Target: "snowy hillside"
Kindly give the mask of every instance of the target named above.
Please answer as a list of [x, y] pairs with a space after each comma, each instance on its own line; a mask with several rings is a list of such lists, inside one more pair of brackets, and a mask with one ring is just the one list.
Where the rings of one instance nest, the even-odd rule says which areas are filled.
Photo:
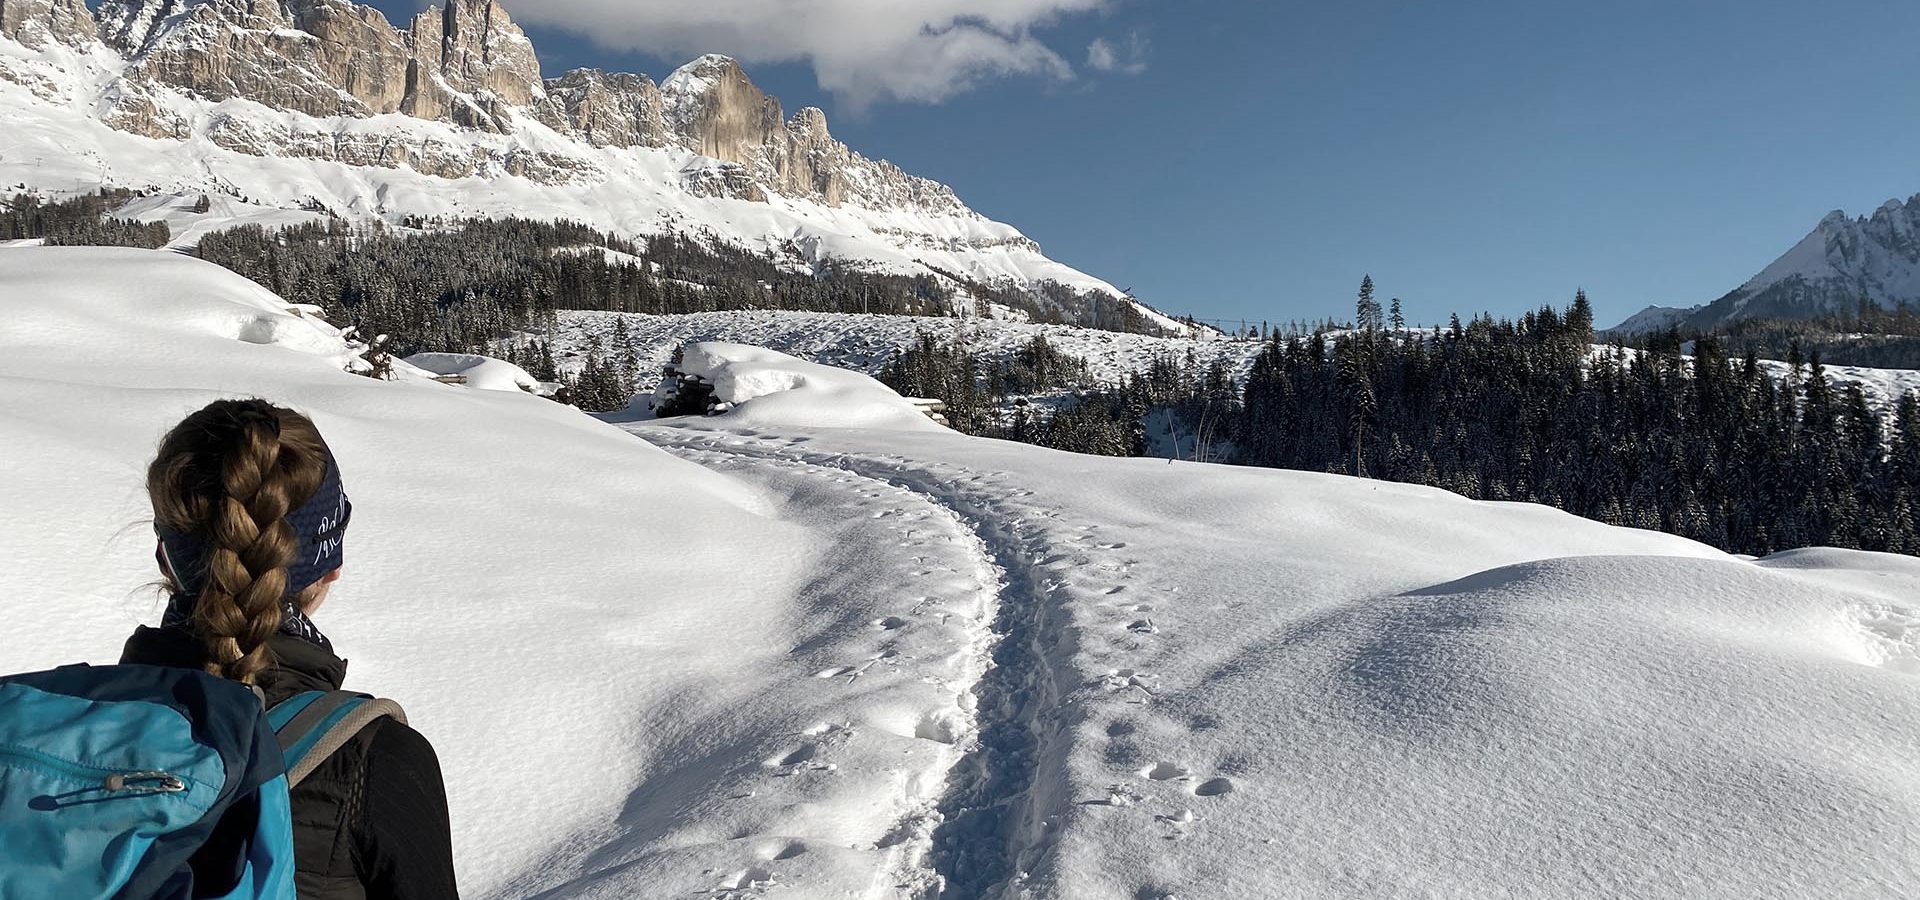
[[[397, 28], [373, 8], [338, 0], [296, 4], [114, 0], [95, 18], [79, 0], [10, 0], [0, 26], [0, 187], [63, 194], [114, 186], [155, 195], [130, 215], [168, 221], [183, 244], [210, 230], [250, 221], [272, 226], [312, 218], [320, 210], [355, 219], [525, 217], [574, 220], [621, 234], [704, 233], [773, 254], [800, 270], [841, 259], [879, 271], [1029, 287], [1050, 281], [1119, 298], [1114, 286], [1048, 258], [1018, 230], [969, 210], [947, 187], [862, 156], [831, 137], [823, 113], [809, 108], [786, 118], [778, 101], [760, 92], [732, 60], [711, 56], [696, 60], [657, 84], [644, 76], [581, 70], [542, 80], [531, 43], [492, 0], [452, 0]], [[1141, 306], [1148, 320], [1177, 331], [1185, 327]], [[203, 194], [214, 202], [207, 213], [189, 212]]]
[[1077, 456], [957, 435], [908, 416], [886, 392], [748, 348], [706, 345], [697, 364], [759, 394], [723, 418], [605, 424], [521, 391], [514, 376], [465, 387], [347, 375], [341, 336], [228, 272], [162, 252], [11, 248], [0, 256], [0, 480], [13, 524], [0, 530], [0, 656], [16, 669], [112, 659], [127, 632], [158, 614], [140, 472], [165, 427], [213, 397], [258, 393], [313, 413], [338, 453], [357, 506], [346, 578], [318, 622], [354, 662], [350, 686], [398, 698], [438, 748], [448, 774], [464, 895], [473, 897], [1152, 898], [1398, 897], [1883, 898], [1920, 894], [1920, 564], [1908, 558], [1816, 549], [1747, 562], [1672, 536], [1609, 527], [1533, 505], [1474, 503], [1437, 490], [1315, 474]]
[[1870, 216], [1851, 218], [1838, 209], [1828, 214], [1810, 234], [1747, 283], [1708, 305], [1684, 309], [1652, 306], [1612, 329], [1625, 334], [1659, 330], [1675, 324], [1704, 329], [1738, 319], [1770, 317], [1805, 318], [1855, 310], [1863, 298], [1888, 310], [1904, 304], [1920, 305], [1920, 194], [1906, 201], [1890, 200]]

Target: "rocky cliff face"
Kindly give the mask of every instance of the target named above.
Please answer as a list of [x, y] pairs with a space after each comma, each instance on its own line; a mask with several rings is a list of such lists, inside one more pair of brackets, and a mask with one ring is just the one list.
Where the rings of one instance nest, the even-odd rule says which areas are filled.
[[[533, 44], [495, 0], [452, 0], [418, 14], [403, 30], [373, 8], [344, 0], [107, 0], [94, 19], [81, 0], [0, 0], [0, 23], [18, 40], [61, 40], [80, 45], [99, 38], [129, 61], [125, 71], [103, 99], [103, 119], [117, 128], [149, 137], [183, 139], [198, 133], [239, 152], [330, 159], [354, 165], [407, 166], [453, 178], [498, 170], [537, 179], [571, 179], [593, 172], [592, 162], [552, 152], [474, 155], [435, 141], [398, 134], [379, 139], [329, 122], [398, 114], [504, 136], [538, 125], [598, 148], [681, 148], [727, 165], [689, 171], [688, 187], [704, 195], [759, 201], [777, 195], [825, 204], [965, 214], [965, 206], [944, 186], [908, 175], [890, 164], [866, 159], [832, 137], [823, 111], [809, 107], [787, 119], [779, 101], [760, 90], [735, 61], [717, 55], [694, 60], [657, 85], [646, 76], [581, 69], [544, 81]], [[235, 110], [199, 116], [166, 100], [169, 93], [212, 101], [240, 99], [325, 120], [310, 127], [249, 119]]]
[[720, 56], [705, 56], [679, 69], [661, 84], [666, 126], [677, 143], [699, 154], [743, 167], [756, 183], [785, 196], [802, 197], [832, 206], [848, 203], [875, 208], [908, 208], [953, 212], [965, 208], [946, 186], [910, 176], [889, 163], [865, 159], [831, 136], [824, 111], [809, 106], [785, 121], [780, 103], [753, 84], [735, 60]]
[[449, 0], [448, 6], [423, 11], [406, 31], [395, 28], [378, 10], [343, 0], [110, 0], [99, 11], [106, 43], [132, 61], [126, 76], [132, 83], [151, 82], [212, 100], [238, 98], [318, 117], [361, 117], [398, 112], [498, 132], [509, 129], [514, 110], [527, 108], [546, 96], [531, 43], [492, 0]]
[[664, 101], [660, 89], [646, 76], [579, 68], [546, 84], [548, 96], [564, 122], [592, 145], [598, 147], [665, 147], [671, 139], [663, 117]]
[[42, 48], [52, 41], [80, 47], [98, 38], [96, 21], [82, 0], [0, 0], [0, 33], [30, 48]]

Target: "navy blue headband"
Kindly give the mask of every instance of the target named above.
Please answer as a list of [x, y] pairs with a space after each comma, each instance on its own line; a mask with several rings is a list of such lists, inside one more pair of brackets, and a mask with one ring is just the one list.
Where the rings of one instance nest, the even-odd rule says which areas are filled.
[[[329, 454], [324, 479], [310, 500], [286, 517], [295, 534], [297, 545], [295, 556], [288, 566], [286, 599], [290, 599], [340, 567], [343, 561], [343, 537], [353, 508], [344, 491], [337, 464]], [[161, 564], [173, 577], [181, 593], [189, 598], [197, 598], [206, 586], [209, 546], [204, 536], [156, 526], [160, 542]]]

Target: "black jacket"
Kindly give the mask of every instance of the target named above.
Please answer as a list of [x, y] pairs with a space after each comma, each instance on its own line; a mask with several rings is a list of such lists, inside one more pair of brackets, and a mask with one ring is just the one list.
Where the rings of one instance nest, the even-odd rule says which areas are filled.
[[[430, 743], [410, 726], [382, 717], [329, 758], [291, 792], [298, 888], [301, 900], [450, 900], [457, 897], [447, 802], [439, 764]], [[347, 663], [317, 645], [282, 634], [269, 640], [276, 664], [257, 680], [270, 705], [309, 690], [340, 690], [344, 681]], [[205, 657], [201, 642], [183, 629], [142, 627], [126, 642], [122, 663], [201, 668]]]

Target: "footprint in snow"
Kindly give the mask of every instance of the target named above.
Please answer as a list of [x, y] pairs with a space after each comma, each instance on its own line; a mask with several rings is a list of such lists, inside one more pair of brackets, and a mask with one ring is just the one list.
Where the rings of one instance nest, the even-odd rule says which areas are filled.
[[1236, 787], [1230, 778], [1217, 777], [1205, 781], [1194, 788], [1194, 795], [1204, 797], [1212, 797], [1221, 796], [1232, 792]]
[[770, 870], [760, 867], [752, 867], [725, 877], [719, 886], [704, 893], [719, 900], [746, 900], [764, 895], [766, 891], [778, 886], [777, 875]]
[[1157, 781], [1184, 780], [1191, 776], [1191, 771], [1186, 767], [1179, 764], [1167, 761], [1162, 761], [1151, 767], [1140, 772], [1141, 777]]
[[836, 772], [839, 765], [818, 759], [819, 748], [802, 748], [782, 757], [777, 766], [773, 766], [776, 770], [775, 777], [785, 778], [805, 772]]
[[776, 852], [767, 856], [768, 861], [782, 861], [796, 858], [807, 853], [807, 849], [801, 842], [790, 842]]
[[1089, 800], [1081, 801], [1079, 805], [1088, 806], [1130, 807], [1146, 798], [1142, 795], [1126, 785], [1115, 784], [1110, 786], [1106, 796]]
[[1149, 695], [1157, 694], [1156, 682], [1159, 676], [1130, 669], [1117, 669], [1093, 680], [1089, 684], [1103, 687], [1109, 690], [1121, 690], [1134, 689]]

